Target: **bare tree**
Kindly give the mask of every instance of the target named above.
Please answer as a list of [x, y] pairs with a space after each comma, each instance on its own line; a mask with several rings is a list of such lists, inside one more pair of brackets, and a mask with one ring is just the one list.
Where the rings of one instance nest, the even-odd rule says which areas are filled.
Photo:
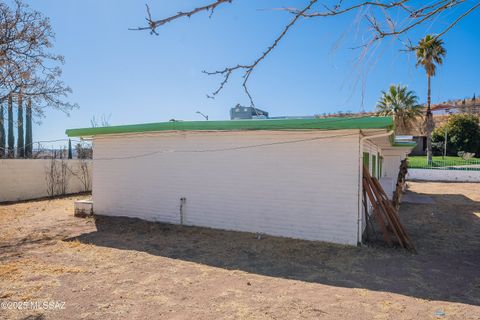
[[60, 172], [59, 179], [57, 183], [59, 191], [58, 189], [59, 194], [63, 195], [67, 194], [69, 178], [69, 171], [67, 158], [66, 160], [64, 156], [59, 160]]
[[[448, 20], [437, 32], [436, 37], [440, 37], [449, 31], [460, 21], [480, 6], [480, 1], [450, 0], [417, 1], [409, 0], [382, 0], [360, 1], [328, 0], [323, 1], [317, 0], [308, 0], [300, 7], [273, 8], [272, 11], [284, 11], [292, 15], [292, 19], [281, 29], [270, 45], [251, 62], [232, 65], [215, 71], [202, 71], [208, 75], [216, 75], [221, 77], [219, 86], [208, 96], [213, 98], [220, 93], [233, 74], [238, 72], [242, 73], [244, 90], [249, 99], [252, 106], [254, 106], [254, 102], [248, 87], [248, 82], [254, 70], [278, 45], [295, 25], [302, 19], [317, 19], [333, 17], [353, 13], [358, 15], [368, 34], [365, 41], [355, 47], [361, 49], [360, 59], [364, 58], [368, 49], [385, 38], [395, 38], [402, 42], [408, 51], [416, 50], [409, 38], [410, 32], [423, 27], [428, 23], [432, 23], [444, 18], [448, 15], [454, 15], [453, 20]], [[140, 31], [146, 30], [153, 34], [158, 35], [158, 28], [174, 21], [202, 13], [208, 13], [210, 18], [219, 7], [231, 4], [234, 0], [215, 0], [208, 4], [184, 11], [180, 11], [173, 15], [160, 19], [154, 19], [147, 4], [147, 25], [131, 29]]]
[[92, 159], [93, 157], [93, 150], [91, 144], [88, 144], [84, 142], [80, 142], [82, 143], [78, 143], [75, 147], [77, 156], [77, 159]]
[[65, 157], [57, 158], [54, 154], [49, 161], [47, 166], [45, 168], [45, 179], [47, 190], [47, 194], [51, 197], [58, 195], [66, 195], [68, 191], [68, 186], [70, 177], [72, 172], [68, 165], [68, 161]]
[[15, 0], [11, 6], [3, 2], [0, 3], [0, 99], [5, 97], [12, 93], [18, 93], [21, 89], [23, 96], [32, 100], [32, 108], [39, 115], [43, 115], [43, 111], [47, 106], [67, 112], [78, 105], [63, 101], [72, 90], [59, 79], [62, 73], [60, 66], [65, 62], [63, 56], [52, 53], [50, 49], [53, 47], [54, 34], [48, 18], [44, 17], [41, 13], [30, 8], [20, 0]]
[[91, 125], [91, 127], [95, 128], [98, 127], [109, 127], [110, 125], [110, 121], [111, 115], [106, 116], [105, 114], [102, 114], [99, 120], [94, 115], [90, 121]]
[[79, 158], [78, 161], [78, 165], [76, 166], [76, 170], [74, 169], [68, 168], [69, 171], [71, 175], [75, 177], [81, 182], [83, 189], [84, 193], [85, 192], [91, 191], [92, 186], [90, 171], [91, 161], [87, 159], [83, 158]]
[[45, 179], [47, 190], [47, 192], [48, 196], [52, 197], [56, 195], [57, 195], [58, 186], [58, 182], [60, 178], [61, 174], [59, 166], [57, 164], [57, 160], [53, 157], [52, 157], [49, 162], [45, 169]]

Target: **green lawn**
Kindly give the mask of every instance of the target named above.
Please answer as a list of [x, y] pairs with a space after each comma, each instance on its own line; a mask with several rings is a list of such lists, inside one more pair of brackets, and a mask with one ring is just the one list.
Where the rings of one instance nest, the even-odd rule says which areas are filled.
[[[432, 167], [443, 167], [452, 166], [475, 165], [480, 165], [480, 158], [472, 158], [468, 160], [463, 160], [462, 158], [454, 156], [448, 156], [444, 157], [440, 156], [434, 156], [432, 162]], [[409, 168], [420, 168], [429, 167], [427, 163], [427, 156], [412, 156], [408, 158]]]

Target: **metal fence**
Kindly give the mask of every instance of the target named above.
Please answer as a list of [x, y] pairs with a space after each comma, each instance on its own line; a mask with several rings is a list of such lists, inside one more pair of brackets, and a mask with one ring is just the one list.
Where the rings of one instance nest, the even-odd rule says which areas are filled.
[[422, 169], [445, 170], [457, 170], [476, 171], [480, 171], [480, 159], [478, 158], [463, 159], [460, 157], [444, 157], [434, 157], [431, 163], [428, 163], [426, 155], [425, 157], [412, 157], [408, 158], [408, 168], [415, 169]]

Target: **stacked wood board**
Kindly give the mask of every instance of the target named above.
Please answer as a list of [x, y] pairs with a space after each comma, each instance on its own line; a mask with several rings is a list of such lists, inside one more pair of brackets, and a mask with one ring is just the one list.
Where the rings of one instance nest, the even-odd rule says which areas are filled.
[[368, 199], [373, 208], [373, 217], [378, 224], [382, 233], [384, 239], [391, 247], [394, 243], [398, 243], [401, 247], [416, 253], [415, 248], [399, 218], [398, 212], [391, 202], [377, 179], [371, 176], [368, 169], [364, 166], [363, 171], [363, 182], [364, 204], [368, 216], [367, 203], [366, 199]]

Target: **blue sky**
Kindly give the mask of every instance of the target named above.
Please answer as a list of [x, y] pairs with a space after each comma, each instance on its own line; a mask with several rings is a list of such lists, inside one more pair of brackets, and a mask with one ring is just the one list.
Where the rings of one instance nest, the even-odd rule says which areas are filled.
[[[81, 109], [71, 111], [70, 118], [55, 110], [47, 111], [45, 120], [34, 128], [34, 141], [65, 138], [65, 128], [88, 127], [93, 116], [98, 118], [103, 114], [109, 117], [111, 125], [121, 124], [166, 121], [170, 119], [203, 120], [195, 111], [200, 110], [214, 119], [228, 119], [229, 109], [237, 103], [248, 105], [248, 100], [242, 91], [240, 75], [234, 78], [214, 101], [205, 97], [218, 86], [219, 78], [204, 75], [200, 71], [220, 69], [225, 66], [251, 62], [268, 46], [290, 18], [288, 13], [263, 9], [300, 4], [304, 1], [283, 0], [270, 1], [239, 0], [219, 8], [210, 19], [204, 14], [176, 22], [159, 29], [160, 36], [153, 36], [146, 32], [134, 32], [127, 29], [144, 24], [145, 7], [143, 2], [131, 0], [86, 0], [82, 1], [32, 0], [28, 4], [48, 16], [56, 33], [55, 51], [66, 57], [63, 79], [73, 90], [70, 100], [79, 104]], [[373, 110], [381, 91], [396, 83], [407, 85], [419, 95], [421, 102], [426, 100], [426, 78], [422, 69], [416, 69], [414, 56], [400, 51], [400, 43], [390, 40], [383, 42], [370, 63], [356, 63], [360, 51], [350, 49], [365, 32], [356, 32], [353, 23], [354, 15], [336, 18], [301, 21], [270, 56], [254, 72], [250, 84], [257, 106], [270, 112], [271, 116], [290, 115], [309, 115], [327, 112]], [[432, 82], [432, 101], [437, 102], [452, 98], [470, 97], [479, 89], [478, 82], [480, 60], [476, 57], [480, 51], [478, 12], [475, 12], [444, 37], [447, 53], [445, 62]], [[204, 2], [196, 0], [149, 0], [154, 17], [162, 17]], [[411, 35], [414, 41], [429, 32], [435, 32], [456, 16], [454, 14], [426, 26]]]

